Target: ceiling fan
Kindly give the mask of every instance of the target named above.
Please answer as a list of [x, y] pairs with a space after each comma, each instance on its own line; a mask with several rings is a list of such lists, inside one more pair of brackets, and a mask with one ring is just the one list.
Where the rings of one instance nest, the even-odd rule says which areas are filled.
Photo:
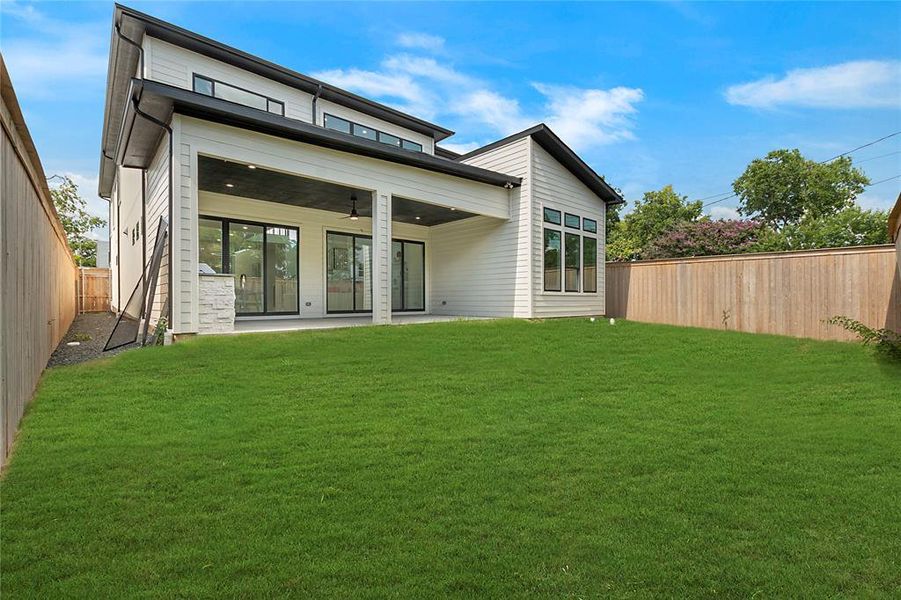
[[359, 220], [359, 214], [356, 208], [356, 194], [351, 194], [352, 207], [350, 212], [348, 216], [342, 218], [347, 219], [354, 221]]

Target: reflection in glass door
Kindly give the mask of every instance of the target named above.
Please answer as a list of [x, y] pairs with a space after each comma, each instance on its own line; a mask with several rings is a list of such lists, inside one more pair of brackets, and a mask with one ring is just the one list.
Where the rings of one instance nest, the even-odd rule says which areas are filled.
[[326, 274], [327, 284], [326, 301], [327, 313], [369, 312], [372, 310], [372, 249], [370, 237], [344, 233], [328, 232], [326, 238]]
[[236, 314], [259, 314], [264, 312], [263, 293], [263, 242], [264, 234], [262, 226], [242, 223], [230, 222], [228, 229], [228, 262], [229, 268], [235, 279], [235, 304]]
[[291, 228], [272, 226], [267, 226], [265, 234], [265, 241], [266, 251], [264, 260], [266, 285], [265, 310], [266, 314], [281, 313], [298, 313], [298, 230]]

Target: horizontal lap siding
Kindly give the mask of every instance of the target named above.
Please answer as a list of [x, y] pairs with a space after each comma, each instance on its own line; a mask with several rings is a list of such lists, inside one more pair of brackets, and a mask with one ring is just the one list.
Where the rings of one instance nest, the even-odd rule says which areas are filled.
[[[147, 171], [146, 215], [147, 223], [147, 258], [148, 264], [152, 261], [154, 250], [157, 241], [159, 221], [161, 217], [169, 222], [169, 149], [168, 140], [165, 135]], [[156, 286], [156, 292], [152, 301], [151, 324], [155, 325], [162, 311], [169, 292], [168, 285], [169, 247], [166, 243]], [[123, 287], [123, 294], [127, 293]]]
[[523, 179], [522, 186], [510, 192], [510, 220], [502, 220], [485, 217], [477, 217], [434, 227], [432, 233], [434, 274], [431, 299], [432, 313], [489, 316], [511, 316], [526, 317], [530, 315], [529, 264], [529, 139], [523, 139], [466, 160], [468, 164], [509, 174]]
[[[139, 283], [141, 278], [143, 255], [143, 236], [147, 233], [141, 231], [142, 209], [142, 171], [138, 169], [123, 168], [118, 167], [116, 177], [116, 195], [115, 200], [118, 204], [118, 212], [119, 222], [115, 231], [111, 229], [111, 238], [113, 234], [118, 243], [119, 277], [117, 283], [120, 287], [122, 299], [116, 305], [116, 310], [121, 310]], [[135, 231], [140, 232], [140, 236], [134, 237]]]
[[[604, 260], [605, 250], [605, 203], [572, 174], [536, 143], [532, 142], [533, 221], [532, 240], [534, 307], [534, 317], [544, 317], [604, 314], [605, 310]], [[543, 218], [542, 211], [545, 206], [597, 220], [598, 255], [597, 294], [548, 294], [543, 292]]]
[[[298, 227], [300, 240], [300, 299], [301, 317], [321, 318], [326, 315], [325, 296], [325, 236], [328, 231], [371, 235], [371, 218], [360, 218], [356, 223], [342, 217], [342, 213], [297, 207], [283, 204], [208, 192], [199, 192], [199, 213], [204, 215]], [[432, 274], [431, 257], [433, 253], [430, 238], [430, 228], [394, 222], [392, 228], [394, 238], [426, 242], [426, 287], [428, 292]]]
[[0, 199], [0, 337], [0, 463], [5, 461], [21, 418], [51, 354], [67, 331], [76, 313], [76, 284], [77, 270], [58, 221], [50, 209], [51, 201], [42, 190], [34, 186], [39, 180], [40, 166], [31, 166], [23, 140], [4, 101], [1, 112], [3, 124], [0, 134]]
[[848, 316], [874, 328], [901, 330], [901, 275], [897, 269], [894, 249], [888, 246], [828, 250], [607, 264], [608, 314], [633, 320], [824, 339], [853, 340], [854, 335], [823, 321], [834, 316]]
[[193, 74], [195, 73], [216, 79], [263, 95], [285, 103], [285, 117], [311, 123], [312, 95], [307, 93], [194, 52], [173, 45], [158, 39], [147, 36], [144, 41], [146, 78], [185, 89], [193, 89]]

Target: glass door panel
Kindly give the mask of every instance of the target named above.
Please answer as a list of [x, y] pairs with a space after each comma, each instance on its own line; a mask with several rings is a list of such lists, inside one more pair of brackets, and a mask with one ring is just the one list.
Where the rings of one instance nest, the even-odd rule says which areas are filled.
[[403, 310], [424, 310], [425, 288], [425, 279], [424, 244], [408, 242], [403, 242], [403, 281], [404, 285]]
[[356, 311], [372, 311], [372, 264], [371, 249], [372, 243], [370, 238], [358, 237], [354, 237], [354, 306]]
[[401, 310], [403, 306], [403, 242], [393, 241], [392, 246], [392, 310]]
[[266, 290], [265, 309], [267, 313], [298, 313], [298, 230], [291, 228], [268, 226], [266, 230], [266, 253], [265, 258]]
[[353, 277], [353, 237], [349, 235], [327, 233], [327, 312], [349, 312], [354, 310]]
[[229, 265], [235, 279], [235, 289], [236, 299], [235, 304], [236, 314], [260, 314], [264, 311], [263, 260], [264, 231], [262, 226], [230, 222], [228, 223]]

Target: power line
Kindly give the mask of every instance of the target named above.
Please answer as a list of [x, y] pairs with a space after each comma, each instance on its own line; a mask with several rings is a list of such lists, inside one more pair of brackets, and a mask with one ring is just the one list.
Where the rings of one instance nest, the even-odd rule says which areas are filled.
[[852, 153], [864, 148], [868, 147], [885, 140], [898, 135], [901, 134], [901, 131], [897, 131], [878, 139], [860, 146], [831, 158], [825, 161], [821, 161], [820, 164], [826, 163], [836, 159]]
[[859, 164], [878, 159], [899, 154], [901, 154], [901, 150], [896, 151], [876, 156], [867, 158], [860, 160], [856, 161], [855, 164]]
[[[820, 162], [817, 164], [824, 164], [862, 149], [872, 146], [885, 140], [901, 134], [900, 130], [852, 149], [826, 160]], [[725, 192], [716, 194], [697, 200], [700, 201], [716, 198], [725, 194], [730, 194], [724, 197], [702, 205], [702, 209], [715, 204], [728, 200], [737, 196], [737, 193]], [[858, 162], [858, 164], [871, 160], [900, 153], [900, 151], [873, 157]], [[870, 184], [868, 187], [894, 179], [898, 177], [898, 176]]]
[[896, 179], [901, 178], [901, 174], [899, 174], [873, 183], [871, 183], [863, 187], [870, 187], [889, 181]]

